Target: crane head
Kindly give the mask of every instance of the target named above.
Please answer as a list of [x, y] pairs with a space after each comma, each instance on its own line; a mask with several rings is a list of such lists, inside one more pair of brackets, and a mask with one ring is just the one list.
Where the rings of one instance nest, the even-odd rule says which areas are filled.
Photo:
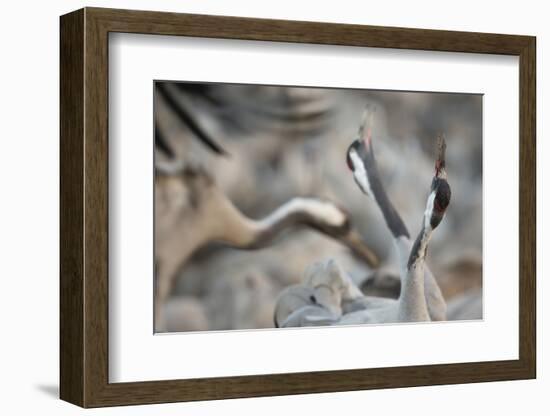
[[431, 187], [431, 192], [428, 200], [425, 217], [431, 228], [435, 229], [439, 224], [443, 218], [449, 204], [451, 196], [451, 189], [447, 179], [447, 174], [445, 168], [445, 157], [446, 143], [444, 138], [441, 134], [437, 140], [437, 155], [435, 163], [435, 172]]

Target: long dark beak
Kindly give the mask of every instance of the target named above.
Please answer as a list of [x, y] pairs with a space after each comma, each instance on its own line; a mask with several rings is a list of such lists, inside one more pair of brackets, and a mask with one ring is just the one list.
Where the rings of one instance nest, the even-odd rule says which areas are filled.
[[380, 261], [378, 257], [371, 249], [356, 230], [352, 229], [345, 234], [341, 237], [341, 241], [349, 248], [350, 248], [355, 255], [367, 263], [371, 268], [375, 268], [379, 267]]
[[436, 152], [435, 171], [435, 176], [439, 178], [446, 178], [446, 173], [445, 169], [446, 165], [446, 161], [445, 157], [446, 151], [446, 142], [444, 137], [441, 133], [437, 138], [436, 146], [437, 146]]

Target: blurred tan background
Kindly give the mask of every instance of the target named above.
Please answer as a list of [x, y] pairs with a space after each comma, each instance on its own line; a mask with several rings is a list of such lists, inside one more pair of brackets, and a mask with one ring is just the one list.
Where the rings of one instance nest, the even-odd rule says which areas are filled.
[[177, 259], [181, 247], [196, 236], [185, 232], [172, 236], [173, 224], [185, 218], [205, 183], [194, 181], [192, 185], [173, 173], [182, 168], [208, 178], [245, 216], [261, 219], [294, 196], [327, 198], [348, 211], [353, 224], [380, 259], [382, 264], [375, 269], [368, 266], [335, 239], [303, 227], [287, 230], [267, 248], [253, 251], [234, 249], [214, 241], [209, 242], [176, 267], [173, 286], [161, 307], [165, 318], [165, 331], [186, 331], [266, 328], [273, 327], [273, 310], [276, 297], [282, 289], [301, 280], [306, 267], [316, 261], [335, 257], [365, 294], [395, 297], [399, 294], [399, 275], [391, 236], [375, 203], [360, 193], [345, 162], [346, 149], [356, 136], [364, 106], [370, 104], [376, 107], [373, 139], [382, 180], [390, 198], [403, 218], [413, 238], [418, 233], [433, 173], [434, 144], [437, 133], [444, 133], [447, 141], [447, 168], [453, 196], [446, 217], [432, 238], [427, 260], [441, 287], [448, 304], [448, 319], [481, 319], [482, 305], [482, 95], [301, 88], [270, 86], [157, 82], [155, 86], [156, 159], [157, 173], [155, 187], [155, 235], [157, 247], [170, 234], [170, 255]]

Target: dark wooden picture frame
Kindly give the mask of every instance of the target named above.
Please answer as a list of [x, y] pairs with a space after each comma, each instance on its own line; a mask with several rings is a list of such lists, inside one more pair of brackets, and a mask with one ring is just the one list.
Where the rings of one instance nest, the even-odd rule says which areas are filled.
[[[60, 229], [60, 395], [63, 400], [85, 407], [91, 407], [311, 393], [536, 378], [536, 256], [536, 145], [535, 141], [536, 119], [536, 41], [534, 37], [524, 36], [336, 24], [91, 8], [86, 8], [61, 16], [60, 23], [61, 106]], [[491, 54], [514, 55], [519, 57], [520, 182], [519, 232], [520, 236], [519, 299], [519, 359], [515, 360], [281, 374], [125, 383], [109, 383], [108, 374], [108, 37], [110, 32], [287, 42]]]

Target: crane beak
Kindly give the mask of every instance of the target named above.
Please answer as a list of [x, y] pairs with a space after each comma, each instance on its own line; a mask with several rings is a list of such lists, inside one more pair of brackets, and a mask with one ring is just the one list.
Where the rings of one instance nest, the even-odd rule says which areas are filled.
[[380, 261], [378, 257], [368, 245], [357, 231], [351, 228], [346, 234], [342, 236], [341, 241], [358, 257], [366, 263], [369, 267], [374, 268], [379, 267]]
[[441, 133], [437, 138], [436, 145], [436, 152], [435, 171], [435, 175], [437, 178], [446, 179], [447, 175], [445, 168], [446, 164], [445, 153], [446, 155], [446, 142], [444, 137]]

